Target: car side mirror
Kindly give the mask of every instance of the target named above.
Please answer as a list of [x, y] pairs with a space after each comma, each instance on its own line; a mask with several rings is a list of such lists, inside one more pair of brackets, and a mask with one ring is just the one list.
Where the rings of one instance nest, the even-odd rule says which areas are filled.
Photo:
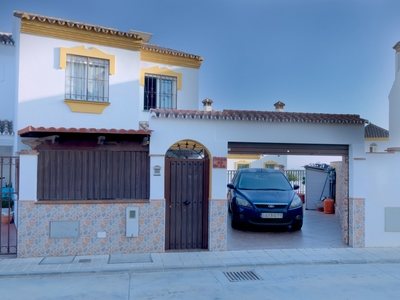
[[294, 190], [298, 190], [299, 189], [299, 185], [295, 184], [294, 184], [293, 188]]
[[230, 189], [235, 189], [234, 185], [230, 183], [226, 185], [228, 186], [227, 187]]

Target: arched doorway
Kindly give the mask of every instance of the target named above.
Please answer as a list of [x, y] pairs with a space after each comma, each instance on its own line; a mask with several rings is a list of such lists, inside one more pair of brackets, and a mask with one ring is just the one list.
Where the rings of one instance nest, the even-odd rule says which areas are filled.
[[208, 249], [208, 206], [209, 184], [209, 156], [207, 150], [201, 144], [191, 140], [183, 140], [176, 143], [169, 148], [165, 157], [165, 186], [166, 208], [166, 225], [165, 246], [166, 250], [195, 249]]

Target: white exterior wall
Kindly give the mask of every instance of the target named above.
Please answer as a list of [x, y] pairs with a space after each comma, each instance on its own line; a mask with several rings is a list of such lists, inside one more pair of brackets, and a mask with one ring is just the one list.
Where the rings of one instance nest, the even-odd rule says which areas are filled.
[[0, 81], [1, 101], [0, 116], [0, 120], [13, 120], [14, 118], [15, 85], [15, 50], [16, 52], [15, 46], [10, 45], [6, 45], [0, 44]]
[[[365, 158], [363, 134], [364, 130], [363, 125], [356, 126], [313, 124], [270, 123], [239, 121], [199, 120], [171, 119], [162, 119], [150, 118], [150, 127], [153, 131], [150, 146], [150, 155], [164, 155], [172, 144], [184, 139], [191, 139], [201, 143], [209, 150], [212, 156], [227, 157], [228, 141], [255, 142], [288, 143], [346, 144], [350, 145], [349, 156], [350, 180], [349, 187], [350, 197], [362, 197], [364, 182], [350, 175], [360, 173], [357, 169], [357, 161], [352, 158]], [[219, 169], [212, 169], [212, 189], [211, 198], [223, 200], [226, 196], [226, 172]], [[151, 185], [151, 199], [153, 194], [158, 192], [154, 190], [152, 178]], [[162, 161], [161, 175], [163, 176], [164, 161]], [[165, 190], [163, 185], [161, 191]]]
[[[19, 69], [18, 110], [18, 130], [27, 126], [61, 127], [133, 129], [138, 129], [139, 115], [139, 52], [83, 43], [25, 34], [20, 34]], [[75, 113], [70, 111], [69, 107], [64, 103], [65, 97], [65, 69], [59, 69], [59, 47], [68, 47], [83, 46], [87, 48], [93, 47], [116, 57], [116, 73], [109, 76], [109, 105], [102, 114]]]
[[[400, 200], [398, 196], [398, 178], [400, 162], [400, 153], [388, 153], [386, 154], [368, 153], [366, 163], [364, 180], [365, 182], [364, 187], [366, 195], [365, 206], [365, 247], [400, 247], [400, 232], [389, 232], [385, 231], [385, 207], [394, 208], [400, 208]], [[400, 219], [400, 214], [397, 218]]]
[[37, 201], [37, 176], [34, 176], [34, 174], [37, 174], [37, 167], [38, 155], [34, 150], [32, 152], [20, 155], [19, 188], [19, 201]]
[[400, 108], [400, 52], [395, 52], [395, 79], [389, 94], [389, 123], [390, 143], [391, 147], [400, 147], [400, 120], [399, 116]]
[[385, 140], [378, 140], [369, 139], [365, 140], [365, 152], [370, 152], [370, 148], [371, 144], [376, 144], [376, 151], [373, 152], [382, 152], [384, 153], [389, 146], [390, 148], [390, 143], [389, 139]]
[[[18, 129], [28, 126], [94, 128], [137, 129], [139, 121], [147, 121], [149, 116], [148, 112], [143, 111], [144, 88], [140, 84], [140, 70], [144, 68], [155, 67], [165, 68], [182, 74], [182, 88], [177, 93], [177, 101], [178, 109], [197, 109], [199, 105], [198, 96], [198, 69], [166, 65], [140, 61], [140, 52], [121, 49], [91, 44], [38, 36], [21, 33], [20, 38], [19, 66]], [[59, 47], [69, 48], [83, 45], [87, 48], [93, 47], [108, 54], [116, 56], [116, 73], [109, 76], [109, 105], [102, 114], [75, 113], [70, 111], [69, 107], [64, 103], [65, 85], [65, 69], [59, 69]]]
[[[12, 45], [6, 45], [0, 44], [0, 89], [1, 93], [0, 102], [0, 120], [6, 120], [13, 121], [14, 132], [15, 130], [15, 107], [16, 75], [16, 47]], [[0, 135], [0, 155], [10, 156], [14, 154], [13, 148], [15, 141], [15, 136], [9, 135]]]

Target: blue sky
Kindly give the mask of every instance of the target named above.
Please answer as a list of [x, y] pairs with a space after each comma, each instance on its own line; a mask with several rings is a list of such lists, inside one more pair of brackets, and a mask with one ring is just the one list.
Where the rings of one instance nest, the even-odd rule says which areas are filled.
[[392, 47], [400, 38], [400, 1], [396, 0], [210, 0], [196, 1], [192, 0], [100, 1], [71, 0], [67, 1], [53, 0], [0, 0], [0, 31], [11, 31], [13, 19], [12, 12], [18, 10], [117, 28], [124, 31], [132, 29], [153, 33], [152, 43], [201, 55], [205, 59], [200, 71], [200, 100], [207, 97], [213, 99], [215, 108], [271, 110], [275, 102], [280, 100], [286, 103], [286, 111], [359, 114], [379, 126], [388, 127], [388, 96], [394, 77], [394, 51]]

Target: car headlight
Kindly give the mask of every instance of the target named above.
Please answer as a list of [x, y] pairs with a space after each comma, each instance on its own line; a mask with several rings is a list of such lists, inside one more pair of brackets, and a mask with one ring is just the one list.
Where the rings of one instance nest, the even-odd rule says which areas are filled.
[[251, 206], [250, 202], [245, 199], [240, 197], [236, 197], [236, 202], [238, 206], [248, 207], [252, 207], [252, 204]]
[[289, 209], [294, 209], [302, 206], [303, 205], [302, 201], [298, 195], [296, 194], [295, 194], [291, 203], [289, 207]]

